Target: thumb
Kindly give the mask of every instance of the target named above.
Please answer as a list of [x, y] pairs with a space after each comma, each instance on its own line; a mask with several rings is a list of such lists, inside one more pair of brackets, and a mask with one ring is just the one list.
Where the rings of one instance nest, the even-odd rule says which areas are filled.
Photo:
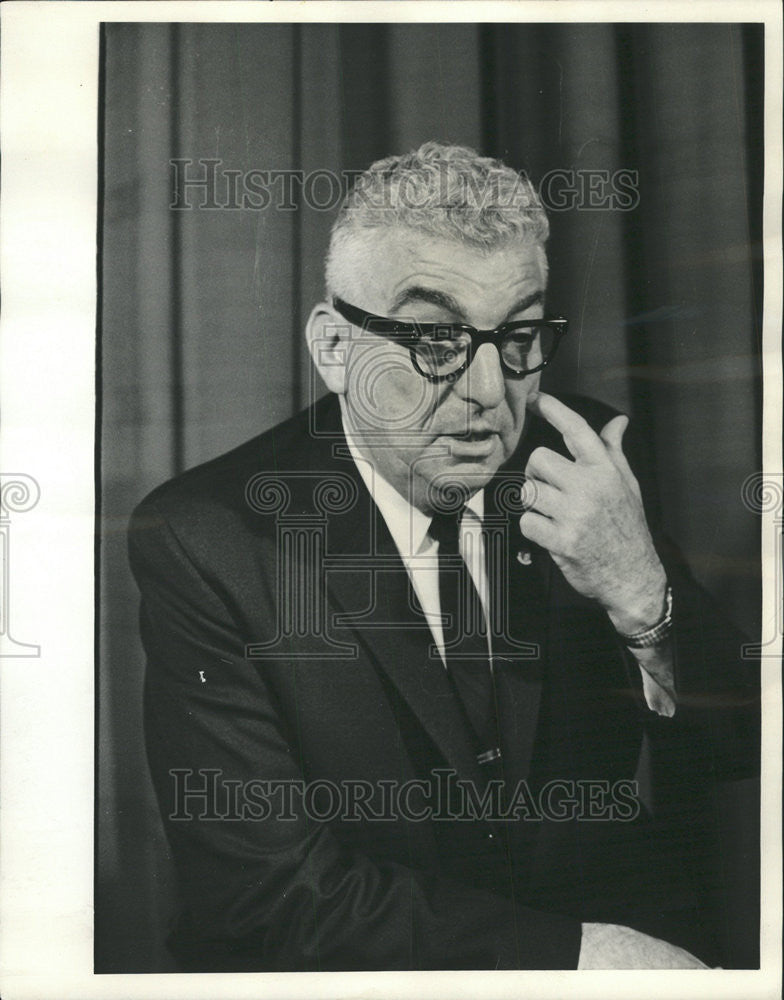
[[622, 449], [622, 439], [630, 421], [626, 415], [621, 414], [610, 420], [600, 432], [600, 436], [608, 450], [609, 456], [634, 492], [639, 496], [639, 487], [635, 477], [629, 465]]
[[627, 416], [622, 414], [615, 417], [608, 422], [600, 432], [600, 437], [611, 452], [622, 455], [622, 439], [630, 421]]

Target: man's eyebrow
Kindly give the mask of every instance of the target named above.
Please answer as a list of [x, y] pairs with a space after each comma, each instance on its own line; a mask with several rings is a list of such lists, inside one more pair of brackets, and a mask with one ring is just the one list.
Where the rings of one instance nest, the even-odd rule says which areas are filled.
[[517, 302], [508, 313], [506, 321], [509, 321], [515, 315], [543, 302], [544, 298], [543, 291], [540, 289], [524, 297]]
[[[425, 302], [445, 309], [466, 323], [466, 316], [463, 309], [454, 297], [443, 291], [422, 286], [413, 286], [404, 290], [394, 301], [389, 311], [394, 314], [409, 304], [415, 302]], [[542, 289], [538, 289], [520, 299], [508, 312], [506, 322], [517, 314], [543, 302], [544, 296]]]
[[425, 302], [443, 308], [464, 321], [466, 318], [464, 310], [452, 296], [442, 291], [421, 286], [411, 286], [403, 291], [394, 301], [390, 311], [396, 313], [405, 306], [413, 302]]

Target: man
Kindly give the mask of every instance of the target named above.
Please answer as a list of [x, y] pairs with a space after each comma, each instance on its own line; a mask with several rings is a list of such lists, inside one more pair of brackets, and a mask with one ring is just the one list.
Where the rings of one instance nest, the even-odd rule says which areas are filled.
[[137, 509], [131, 527], [131, 560], [142, 594], [142, 633], [147, 653], [146, 730], [151, 770], [181, 881], [184, 907], [171, 943], [184, 968], [266, 970], [521, 968], [698, 968], [723, 961], [716, 937], [710, 790], [716, 781], [753, 774], [756, 685], [740, 658], [740, 643], [687, 574], [672, 547], [651, 537], [640, 486], [623, 452], [627, 418], [586, 400], [561, 401], [538, 388], [567, 323], [545, 316], [547, 220], [531, 185], [508, 168], [462, 148], [428, 143], [412, 154], [375, 163], [350, 192], [333, 229], [327, 264], [327, 298], [312, 311], [307, 330], [311, 354], [330, 394], [294, 419], [155, 490]]

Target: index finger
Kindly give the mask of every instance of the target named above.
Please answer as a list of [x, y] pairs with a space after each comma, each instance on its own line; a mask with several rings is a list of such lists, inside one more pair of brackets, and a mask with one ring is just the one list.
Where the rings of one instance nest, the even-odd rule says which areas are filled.
[[531, 411], [545, 420], [561, 434], [568, 450], [575, 460], [599, 461], [605, 457], [606, 450], [600, 437], [590, 426], [584, 418], [552, 395], [540, 392], [528, 396], [527, 406]]

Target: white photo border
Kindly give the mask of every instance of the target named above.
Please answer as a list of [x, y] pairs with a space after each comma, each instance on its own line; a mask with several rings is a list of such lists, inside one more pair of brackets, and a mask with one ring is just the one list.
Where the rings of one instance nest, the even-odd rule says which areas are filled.
[[[779, 4], [770, 0], [622, 3], [563, 0], [552, 2], [289, 2], [49, 2], [7, 2], [2, 9], [2, 214], [0, 230], [0, 274], [3, 292], [0, 386], [5, 410], [0, 466], [4, 482], [19, 479], [19, 515], [13, 522], [13, 557], [4, 552], [11, 575], [6, 635], [11, 627], [17, 647], [0, 659], [0, 765], [2, 773], [0, 994], [5, 998], [182, 998], [307, 997], [551, 997], [622, 998], [655, 996], [730, 998], [776, 997], [781, 995], [781, 634], [763, 659], [763, 902], [760, 971], [563, 972], [355, 973], [100, 975], [93, 974], [94, 656], [95, 379], [99, 36], [100, 22], [132, 21], [337, 22], [525, 21], [761, 21], [765, 22], [764, 364], [764, 474], [781, 479], [782, 372], [781, 359], [782, 271], [782, 16]], [[762, 517], [763, 624], [778, 622], [781, 510]]]

